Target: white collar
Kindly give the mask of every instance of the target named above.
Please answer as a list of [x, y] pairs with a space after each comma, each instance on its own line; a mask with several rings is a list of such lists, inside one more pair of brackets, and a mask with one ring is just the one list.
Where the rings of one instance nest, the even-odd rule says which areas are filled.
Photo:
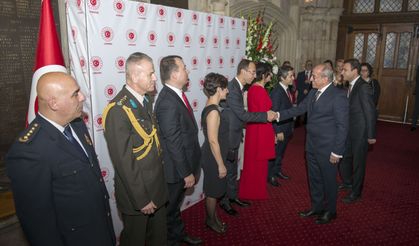
[[360, 75], [358, 75], [355, 79], [350, 82], [350, 85], [353, 87], [358, 79], [360, 78]]
[[39, 112], [38, 111], [38, 115], [45, 119], [47, 121], [60, 131], [62, 134], [64, 131], [65, 127], [64, 127], [57, 123], [49, 119], [45, 116], [43, 115]]
[[317, 91], [320, 91], [320, 95], [333, 83], [329, 83], [329, 84], [322, 88]]
[[131, 87], [127, 84], [125, 85], [127, 86], [125, 86], [128, 91], [133, 95], [142, 106], [144, 106], [143, 104], [144, 96], [143, 96], [138, 93]]
[[285, 85], [280, 82], [279, 81], [280, 86], [281, 86], [286, 92], [288, 88], [289, 87]]
[[240, 87], [240, 90], [243, 91], [243, 87], [244, 87], [238, 78], [239, 77], [235, 77], [236, 81], [237, 80]]

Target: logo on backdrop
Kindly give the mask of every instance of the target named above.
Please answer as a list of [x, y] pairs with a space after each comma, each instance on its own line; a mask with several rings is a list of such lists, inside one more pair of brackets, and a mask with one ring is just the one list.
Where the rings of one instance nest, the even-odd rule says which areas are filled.
[[144, 3], [139, 3], [137, 6], [137, 12], [139, 16], [140, 19], [144, 19], [146, 18], [147, 10], [147, 9]]
[[91, 13], [98, 13], [97, 9], [98, 10], [100, 6], [100, 0], [88, 0], [88, 6]]
[[213, 46], [214, 48], [218, 48], [219, 44], [219, 40], [217, 35], [214, 35], [212, 40], [213, 42]]
[[167, 12], [165, 8], [166, 7], [160, 6], [157, 9], [157, 16], [159, 17], [160, 21], [165, 21], [166, 16]]
[[83, 121], [87, 126], [89, 121], [89, 117], [88, 113], [83, 112], [82, 116], [83, 115], [82, 117]]
[[211, 56], [207, 56], [206, 61], [207, 69], [210, 69], [212, 64], [212, 60]]
[[175, 16], [177, 23], [183, 23], [184, 14], [182, 9], [177, 9], [175, 13]]
[[[82, 11], [82, 0], [76, 0], [77, 9], [80, 11]], [[82, 13], [84, 12], [80, 12], [78, 13]]]
[[224, 66], [224, 60], [223, 56], [220, 56], [218, 60], [219, 66], [219, 68], [223, 68]]
[[206, 39], [204, 35], [200, 35], [199, 38], [199, 43], [201, 48], [205, 48], [206, 44]]
[[191, 82], [189, 78], [188, 79], [186, 86], [186, 89], [189, 93], [191, 86]]
[[199, 17], [198, 13], [194, 12], [193, 12], [191, 16], [192, 20], [192, 24], [195, 25], [199, 24], [198, 23]]
[[198, 58], [195, 56], [193, 56], [191, 60], [191, 64], [192, 70], [196, 70], [198, 67]]
[[114, 0], [113, 5], [115, 12], [116, 10], [117, 16], [124, 16], [122, 15], [125, 9], [125, 5], [123, 1], [121, 0]]
[[175, 39], [175, 37], [174, 33], [170, 32], [167, 34], [167, 38], [168, 46], [170, 47], [174, 47]]
[[222, 16], [218, 18], [218, 23], [220, 28], [223, 28], [224, 26], [224, 22], [225, 24], [224, 16], [223, 18]]
[[128, 42], [129, 47], [130, 46], [134, 46], [136, 45], [135, 42], [137, 39], [137, 35], [135, 30], [133, 29], [128, 29], [126, 33], [126, 38]]
[[97, 131], [102, 131], [103, 129], [102, 120], [102, 116], [101, 114], [97, 114], [94, 118], [94, 124], [97, 129]]
[[235, 29], [236, 25], [236, 20], [232, 18], [231, 21], [231, 25], [232, 29]]
[[207, 26], [211, 26], [212, 24], [212, 15], [209, 14], [209, 16], [208, 14], [206, 18]]
[[103, 65], [102, 59], [98, 56], [93, 56], [91, 59], [91, 64], [90, 64], [92, 69], [93, 69], [94, 72], [92, 73], [98, 74], [102, 73], [100, 71]]
[[224, 44], [226, 49], [229, 49], [230, 45], [230, 39], [227, 35], [224, 40]]
[[86, 62], [84, 57], [82, 56], [80, 56], [79, 61], [80, 66], [83, 73], [87, 72], [86, 71]]
[[125, 71], [125, 63], [126, 59], [124, 57], [120, 56], [115, 59], [115, 65], [118, 71], [118, 73], [124, 73]]
[[109, 99], [110, 100], [112, 100], [116, 94], [116, 87], [113, 85], [107, 85], [104, 90], [105, 97]]
[[76, 42], [77, 36], [78, 34], [77, 27], [73, 26], [71, 28], [71, 33], [74, 43]]
[[244, 20], [242, 20], [242, 30], [245, 30], [246, 28], [246, 21]]
[[148, 39], [150, 46], [155, 46], [155, 45], [157, 41], [157, 36], [156, 32], [152, 31], [151, 30], [148, 34]]
[[239, 49], [240, 49], [241, 42], [240, 38], [237, 38], [236, 41], [236, 48]]
[[199, 103], [197, 99], [193, 99], [192, 101], [192, 105], [191, 105], [194, 112], [197, 112], [198, 111]]
[[234, 56], [231, 56], [230, 61], [230, 66], [233, 67], [234, 67], [235, 64], [235, 60]]
[[113, 36], [113, 31], [111, 27], [106, 27], [102, 28], [101, 32], [101, 36], [102, 38], [105, 42], [105, 44], [112, 44], [111, 41], [113, 40], [114, 34]]
[[199, 81], [199, 86], [201, 90], [204, 88], [204, 81], [205, 83], [204, 78], [200, 78]]
[[190, 34], [186, 33], [184, 36], [184, 46], [186, 47], [190, 47], [191, 45], [192, 40]]

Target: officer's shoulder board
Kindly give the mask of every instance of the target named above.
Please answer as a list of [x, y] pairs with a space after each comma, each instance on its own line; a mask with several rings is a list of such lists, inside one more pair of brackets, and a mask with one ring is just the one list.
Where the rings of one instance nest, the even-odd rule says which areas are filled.
[[19, 142], [22, 143], [30, 143], [35, 137], [39, 131], [41, 127], [42, 126], [38, 123], [31, 123], [28, 127], [28, 128], [23, 131], [18, 139]]

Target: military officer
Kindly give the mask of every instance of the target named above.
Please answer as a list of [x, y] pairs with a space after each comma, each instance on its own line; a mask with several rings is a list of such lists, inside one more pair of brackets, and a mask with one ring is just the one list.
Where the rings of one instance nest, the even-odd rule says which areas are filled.
[[120, 210], [124, 227], [122, 231], [120, 240], [121, 246], [128, 245], [166, 245], [166, 216], [167, 188], [164, 176], [159, 139], [157, 133], [157, 127], [149, 96], [146, 94], [154, 91], [156, 79], [152, 59], [145, 54], [137, 52], [130, 55], [126, 62], [126, 84], [113, 100], [109, 104], [103, 113], [104, 133], [115, 172], [115, 192], [118, 209]]
[[6, 157], [7, 174], [10, 178], [16, 207], [16, 212], [30, 245], [49, 246], [71, 245], [78, 246], [104, 245], [109, 246], [116, 244], [114, 231], [109, 206], [109, 196], [103, 181], [94, 148], [85, 124], [80, 118], [85, 97], [74, 79], [64, 72], [47, 73], [40, 78], [37, 87], [39, 111], [36, 117], [29, 126], [20, 136], [12, 146]]

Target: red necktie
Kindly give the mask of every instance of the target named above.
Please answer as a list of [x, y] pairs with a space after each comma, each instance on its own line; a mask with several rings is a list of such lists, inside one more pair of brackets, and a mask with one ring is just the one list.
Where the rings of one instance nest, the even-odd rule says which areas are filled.
[[291, 103], [293, 103], [292, 96], [288, 87], [286, 90], [288, 96]]
[[185, 103], [188, 110], [190, 114], [192, 114], [192, 110], [191, 108], [188, 100], [185, 93], [183, 92], [182, 91], [182, 96], [183, 100]]

